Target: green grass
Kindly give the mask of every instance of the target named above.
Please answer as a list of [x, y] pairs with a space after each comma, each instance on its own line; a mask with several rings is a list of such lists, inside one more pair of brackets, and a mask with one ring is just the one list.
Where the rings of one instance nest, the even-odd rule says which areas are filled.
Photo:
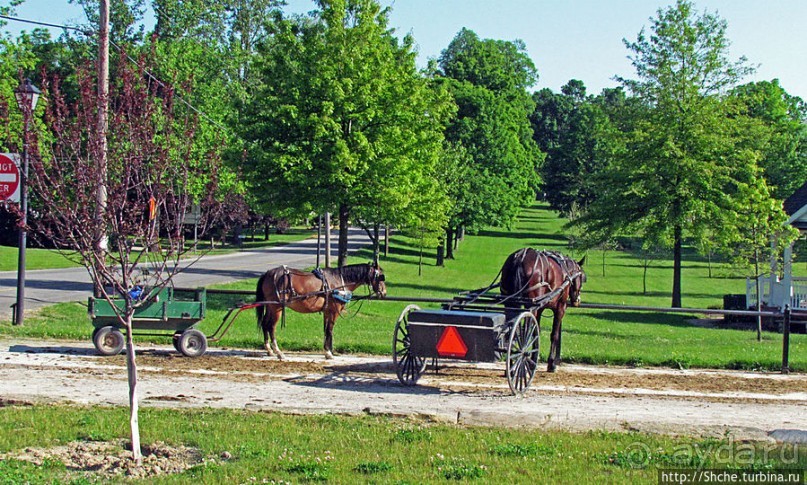
[[[658, 468], [711, 468], [754, 471], [778, 468], [803, 469], [807, 466], [807, 451], [804, 447], [742, 442], [727, 436], [719, 438], [682, 438], [649, 434], [599, 432], [575, 433], [517, 429], [467, 428], [449, 425], [430, 425], [382, 417], [299, 416], [232, 410], [194, 409], [194, 410], [140, 408], [141, 438], [144, 446], [157, 441], [200, 448], [207, 461], [180, 474], [147, 479], [147, 483], [280, 483], [327, 482], [336, 483], [445, 483], [457, 480], [490, 483], [657, 483]], [[119, 425], [129, 419], [126, 408], [47, 406], [21, 407], [0, 407], [0, 453], [35, 447], [50, 447], [78, 440], [115, 440], [128, 438], [127, 430]], [[3, 483], [95, 483], [94, 479], [52, 460], [40, 468], [14, 459], [0, 461], [0, 477]]]
[[[571, 308], [564, 319], [563, 361], [596, 364], [778, 370], [781, 364], [781, 334], [764, 332], [762, 342], [757, 342], [755, 332], [722, 328], [703, 328], [691, 325], [689, 321], [702, 315], [687, 315], [581, 309]], [[390, 296], [450, 298], [458, 292], [487, 286], [495, 278], [507, 254], [524, 246], [561, 250], [579, 259], [584, 254], [575, 254], [567, 249], [561, 220], [540, 204], [525, 210], [513, 230], [491, 229], [467, 237], [460, 243], [454, 260], [447, 261], [445, 267], [434, 266], [434, 251], [428, 251], [422, 274], [418, 276], [419, 249], [414, 241], [401, 235], [393, 235], [390, 255], [381, 259]], [[583, 302], [669, 307], [672, 276], [672, 260], [662, 258], [652, 262], [648, 272], [648, 294], [643, 294], [641, 258], [627, 251], [609, 251], [605, 253], [605, 277], [603, 272], [601, 251], [589, 251], [585, 268], [589, 277], [582, 294]], [[339, 319], [335, 328], [335, 348], [339, 352], [389, 353], [395, 323], [406, 302], [369, 301], [350, 304], [346, 316]], [[708, 278], [707, 262], [688, 251], [683, 270], [683, 305], [692, 308], [721, 308], [723, 294], [745, 292], [745, 279], [724, 265], [713, 264], [713, 278]], [[13, 327], [8, 322], [0, 323], [0, 335], [88, 339], [92, 329], [83, 304], [62, 304], [45, 309], [35, 317], [27, 318], [24, 327]], [[322, 346], [322, 316], [288, 312], [286, 327], [278, 330], [279, 345], [286, 350], [320, 350]], [[259, 348], [263, 338], [256, 327], [254, 311], [244, 311], [220, 344], [227, 347]], [[216, 329], [228, 308], [237, 305], [238, 297], [209, 296], [208, 316], [198, 327], [208, 335]], [[807, 371], [807, 335], [791, 335], [790, 368], [800, 372]], [[548, 330], [551, 326], [551, 312], [546, 312], [542, 321], [542, 355], [548, 351]], [[254, 292], [255, 280], [225, 286]], [[361, 251], [350, 262], [366, 262], [372, 258], [369, 252]], [[800, 262], [797, 270], [804, 272]]]
[[[70, 255], [66, 256], [56, 251], [52, 250], [33, 248], [28, 248], [26, 251], [26, 270], [49, 269], [57, 269], [73, 267], [80, 267], [76, 257]], [[19, 252], [17, 247], [0, 246], [0, 271], [16, 271], [18, 267], [18, 258]]]
[[[197, 251], [189, 251], [185, 256], [190, 257], [200, 253], [213, 255], [234, 253], [240, 249], [248, 249], [273, 247], [299, 241], [313, 236], [317, 233], [308, 228], [295, 227], [282, 234], [270, 234], [268, 240], [263, 238], [263, 234], [258, 235], [252, 240], [248, 235], [240, 248], [230, 244], [217, 243], [214, 249], [210, 250], [210, 242], [201, 240], [197, 244]], [[63, 253], [53, 250], [33, 248], [27, 248], [26, 253], [26, 270], [70, 268], [81, 266], [79, 257], [71, 252]], [[18, 247], [0, 246], [0, 271], [16, 271], [18, 266]], [[193, 240], [185, 242], [191, 247]]]

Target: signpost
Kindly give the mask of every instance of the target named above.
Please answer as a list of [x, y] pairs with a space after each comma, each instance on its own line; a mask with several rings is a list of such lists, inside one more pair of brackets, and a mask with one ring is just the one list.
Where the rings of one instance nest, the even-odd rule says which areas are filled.
[[20, 202], [20, 182], [21, 180], [18, 154], [0, 154], [0, 201]]

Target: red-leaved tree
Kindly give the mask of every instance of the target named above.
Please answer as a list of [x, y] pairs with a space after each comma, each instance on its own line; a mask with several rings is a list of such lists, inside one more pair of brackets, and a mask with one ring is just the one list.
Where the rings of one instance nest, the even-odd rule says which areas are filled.
[[[99, 163], [103, 147], [97, 128], [98, 97], [95, 76], [90, 65], [78, 70], [78, 97], [71, 102], [60, 91], [59, 81], [43, 75], [43, 93], [47, 103], [44, 131], [30, 139], [32, 150], [29, 180], [32, 208], [28, 229], [51, 241], [60, 249], [78, 256], [87, 269], [96, 288], [96, 297], [106, 299], [116, 312], [125, 335], [133, 458], [139, 463], [141, 459], [138, 418], [137, 372], [132, 334], [132, 317], [136, 309], [167, 285], [181, 268], [179, 261], [189, 249], [184, 240], [184, 220], [193, 204], [201, 204], [200, 235], [219, 223], [223, 198], [217, 181], [222, 165], [216, 148], [206, 149], [193, 143], [199, 120], [177, 101], [176, 90], [150, 77], [144, 56], [137, 64], [122, 54], [110, 87], [109, 102], [110, 109], [106, 170]], [[99, 186], [105, 187], [106, 198], [99, 198]], [[145, 289], [141, 296], [131, 290], [138, 286]]]

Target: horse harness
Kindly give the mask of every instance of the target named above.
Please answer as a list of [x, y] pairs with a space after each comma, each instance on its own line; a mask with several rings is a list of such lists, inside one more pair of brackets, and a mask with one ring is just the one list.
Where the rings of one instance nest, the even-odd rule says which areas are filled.
[[[555, 291], [566, 286], [582, 273], [578, 272], [572, 275], [569, 271], [567, 263], [572, 260], [557, 252], [551, 251], [540, 251], [529, 248], [524, 248], [515, 253], [514, 260], [519, 268], [523, 268], [523, 263], [526, 259], [529, 250], [535, 251], [537, 255], [531, 273], [522, 275], [527, 278], [522, 284], [521, 280], [522, 276], [519, 271], [517, 275], [517, 282], [521, 287], [513, 296], [533, 291], [543, 287], [552, 290], [550, 283], [544, 280], [544, 262], [550, 258], [556, 262], [561, 269], [564, 280], [563, 284], [554, 290]], [[535, 273], [540, 276], [540, 281], [530, 286], [527, 286]]]
[[326, 295], [326, 300], [329, 295], [339, 302], [346, 304], [350, 302], [352, 298], [352, 292], [345, 290], [344, 276], [340, 272], [339, 274], [342, 281], [342, 286], [331, 290], [326, 276], [321, 268], [315, 268], [312, 272], [312, 274], [322, 281], [322, 288], [320, 292]]
[[292, 283], [292, 275], [290, 269], [285, 265], [282, 266], [283, 272], [279, 276], [275, 276], [275, 280], [274, 284], [278, 302], [284, 303], [289, 300], [295, 299], [297, 296], [296, 292]]

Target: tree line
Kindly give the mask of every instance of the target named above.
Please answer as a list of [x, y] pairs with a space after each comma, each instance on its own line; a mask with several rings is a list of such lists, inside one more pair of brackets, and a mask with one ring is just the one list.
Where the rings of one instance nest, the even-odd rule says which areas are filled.
[[[681, 306], [681, 246], [691, 243], [705, 254], [719, 253], [736, 259], [765, 258], [773, 236], [784, 242], [795, 236], [784, 227], [781, 201], [807, 181], [805, 102], [787, 93], [776, 80], [742, 83], [754, 68], [744, 59], [729, 59], [726, 21], [683, 0], [661, 9], [632, 40], [623, 40], [635, 72], [617, 78], [621, 86], [590, 96], [581, 80], [570, 80], [558, 93], [545, 89], [530, 93], [540, 74], [522, 42], [482, 38], [465, 28], [422, 70], [416, 64], [416, 40], [410, 35], [399, 37], [389, 26], [390, 9], [373, 0], [319, 0], [310, 14], [288, 15], [275, 0], [204, 1], [198, 0], [151, 0], [157, 22], [151, 32], [142, 28], [144, 0], [112, 2], [113, 65], [138, 61], [137, 76], [152, 76], [171, 88], [171, 115], [184, 123], [182, 133], [192, 134], [188, 145], [165, 145], [160, 153], [193, 164], [183, 185], [194, 201], [210, 198], [213, 178], [218, 211], [236, 225], [255, 215], [296, 218], [327, 212], [335, 213], [340, 229], [340, 265], [346, 256], [348, 224], [362, 225], [377, 245], [381, 225], [399, 227], [451, 256], [457, 235], [489, 225], [511, 226], [520, 209], [538, 194], [571, 220], [570, 233], [582, 248], [602, 246], [625, 234], [639, 237], [646, 251], [669, 247], [674, 256], [673, 306]], [[85, 69], [95, 59], [95, 1], [75, 0], [88, 14], [89, 23], [54, 39], [43, 29], [0, 39], [0, 149], [14, 152], [20, 149], [22, 116], [14, 107], [13, 90], [24, 76], [51, 87], [56, 78], [66, 107], [80, 103]], [[37, 125], [41, 142], [59, 138], [44, 122]], [[220, 160], [213, 175], [204, 171], [207, 162]], [[152, 88], [149, 95], [164, 98], [167, 90]], [[125, 157], [126, 140], [121, 140], [116, 156]], [[124, 78], [113, 76], [113, 87], [126, 85]], [[13, 15], [14, 1], [2, 13]], [[78, 112], [65, 109], [65, 119]]]

